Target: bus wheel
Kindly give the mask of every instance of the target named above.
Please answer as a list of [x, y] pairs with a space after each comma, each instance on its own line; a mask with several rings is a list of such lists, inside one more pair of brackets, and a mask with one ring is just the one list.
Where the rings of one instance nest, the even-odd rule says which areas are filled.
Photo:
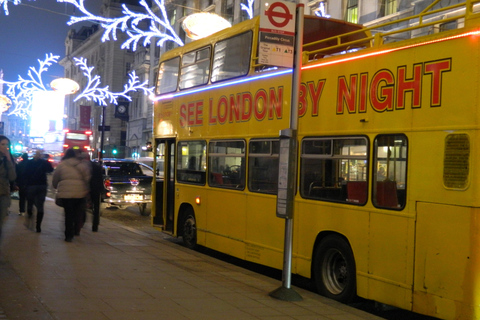
[[193, 211], [190, 207], [186, 212], [183, 227], [183, 237], [182, 235], [183, 241], [185, 246], [191, 249], [195, 248], [197, 243], [197, 236], [196, 223]]
[[356, 270], [355, 263], [352, 251], [347, 241], [340, 237], [331, 235], [322, 240], [315, 250], [313, 262], [313, 273], [316, 287], [319, 293], [331, 299], [345, 303], [350, 302], [356, 297]]
[[148, 215], [146, 211], [147, 204], [145, 203], [139, 203], [141, 204], [137, 204], [139, 205], [139, 209], [141, 216], [145, 216]]

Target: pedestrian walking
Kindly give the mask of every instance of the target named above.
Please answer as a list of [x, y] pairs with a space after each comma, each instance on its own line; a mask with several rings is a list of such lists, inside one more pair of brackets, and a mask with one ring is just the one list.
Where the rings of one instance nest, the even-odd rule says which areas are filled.
[[91, 176], [91, 170], [89, 162], [85, 161], [72, 149], [67, 149], [63, 158], [56, 168], [52, 178], [52, 185], [57, 191], [56, 197], [61, 200], [65, 213], [65, 241], [71, 242], [75, 235], [80, 235], [80, 231], [86, 206], [86, 198], [89, 193], [89, 183]]
[[44, 215], [44, 205], [46, 197], [48, 184], [47, 181], [47, 174], [53, 172], [53, 168], [50, 162], [49, 162], [43, 158], [41, 150], [36, 150], [35, 154], [32, 160], [28, 161], [25, 170], [26, 180], [27, 216], [28, 225], [31, 225], [33, 217], [33, 209], [36, 208], [36, 232], [41, 233], [41, 225]]
[[11, 144], [9, 139], [5, 135], [0, 135], [0, 202], [0, 236], [1, 238], [3, 222], [5, 218], [8, 213], [8, 209], [11, 203], [11, 184], [13, 184], [16, 178], [16, 174], [15, 161], [11, 153]]
[[21, 157], [22, 160], [16, 165], [16, 173], [17, 177], [16, 180], [16, 184], [18, 188], [19, 198], [19, 215], [24, 215], [26, 211], [26, 203], [27, 199], [26, 197], [27, 183], [27, 179], [26, 170], [27, 162], [29, 161], [27, 153], [23, 153]]

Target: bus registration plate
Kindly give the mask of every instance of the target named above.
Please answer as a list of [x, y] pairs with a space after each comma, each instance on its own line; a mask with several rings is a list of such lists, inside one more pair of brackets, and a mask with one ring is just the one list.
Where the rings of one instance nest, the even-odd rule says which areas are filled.
[[139, 194], [126, 194], [128, 195], [124, 195], [124, 200], [127, 201], [134, 201], [143, 200], [143, 195]]

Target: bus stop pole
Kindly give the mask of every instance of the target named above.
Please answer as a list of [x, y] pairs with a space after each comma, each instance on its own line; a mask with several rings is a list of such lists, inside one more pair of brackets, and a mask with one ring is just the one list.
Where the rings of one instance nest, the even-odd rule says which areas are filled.
[[284, 260], [282, 279], [282, 286], [270, 293], [270, 296], [281, 300], [290, 301], [299, 301], [303, 299], [296, 291], [291, 288], [292, 242], [293, 244], [293, 216], [294, 206], [293, 202], [296, 188], [297, 154], [298, 106], [300, 86], [300, 77], [302, 62], [303, 30], [304, 26], [304, 4], [297, 4], [294, 60], [292, 82], [292, 87], [290, 117], [290, 128], [280, 132], [279, 181], [279, 188], [277, 198], [277, 216], [285, 218]]
[[100, 150], [98, 153], [98, 161], [101, 162], [102, 162], [103, 156], [104, 143], [105, 127], [105, 114], [106, 106], [101, 106], [102, 108], [102, 114], [101, 135], [101, 139]]

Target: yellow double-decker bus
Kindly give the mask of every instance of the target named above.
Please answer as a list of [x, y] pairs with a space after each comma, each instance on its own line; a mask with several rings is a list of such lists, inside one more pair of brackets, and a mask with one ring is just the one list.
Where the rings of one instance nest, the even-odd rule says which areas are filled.
[[[370, 29], [331, 19], [305, 16], [298, 110], [298, 151], [293, 223], [292, 272], [313, 279], [319, 293], [344, 303], [358, 296], [419, 313], [445, 319], [480, 319], [480, 174], [475, 164], [480, 158], [480, 15], [476, 9], [477, 0], [464, 3], [429, 11], [409, 18], [408, 27], [382, 32], [381, 26]], [[292, 69], [259, 64], [259, 18], [255, 18], [168, 52], [161, 57], [154, 108], [154, 140], [155, 165], [162, 173], [164, 182], [156, 186], [152, 213], [154, 226], [174, 236], [182, 237], [188, 247], [200, 245], [252, 262], [282, 270], [285, 221], [276, 216], [276, 200], [279, 171], [279, 131], [289, 127]], [[395, 21], [399, 26], [407, 25], [406, 20]]]

